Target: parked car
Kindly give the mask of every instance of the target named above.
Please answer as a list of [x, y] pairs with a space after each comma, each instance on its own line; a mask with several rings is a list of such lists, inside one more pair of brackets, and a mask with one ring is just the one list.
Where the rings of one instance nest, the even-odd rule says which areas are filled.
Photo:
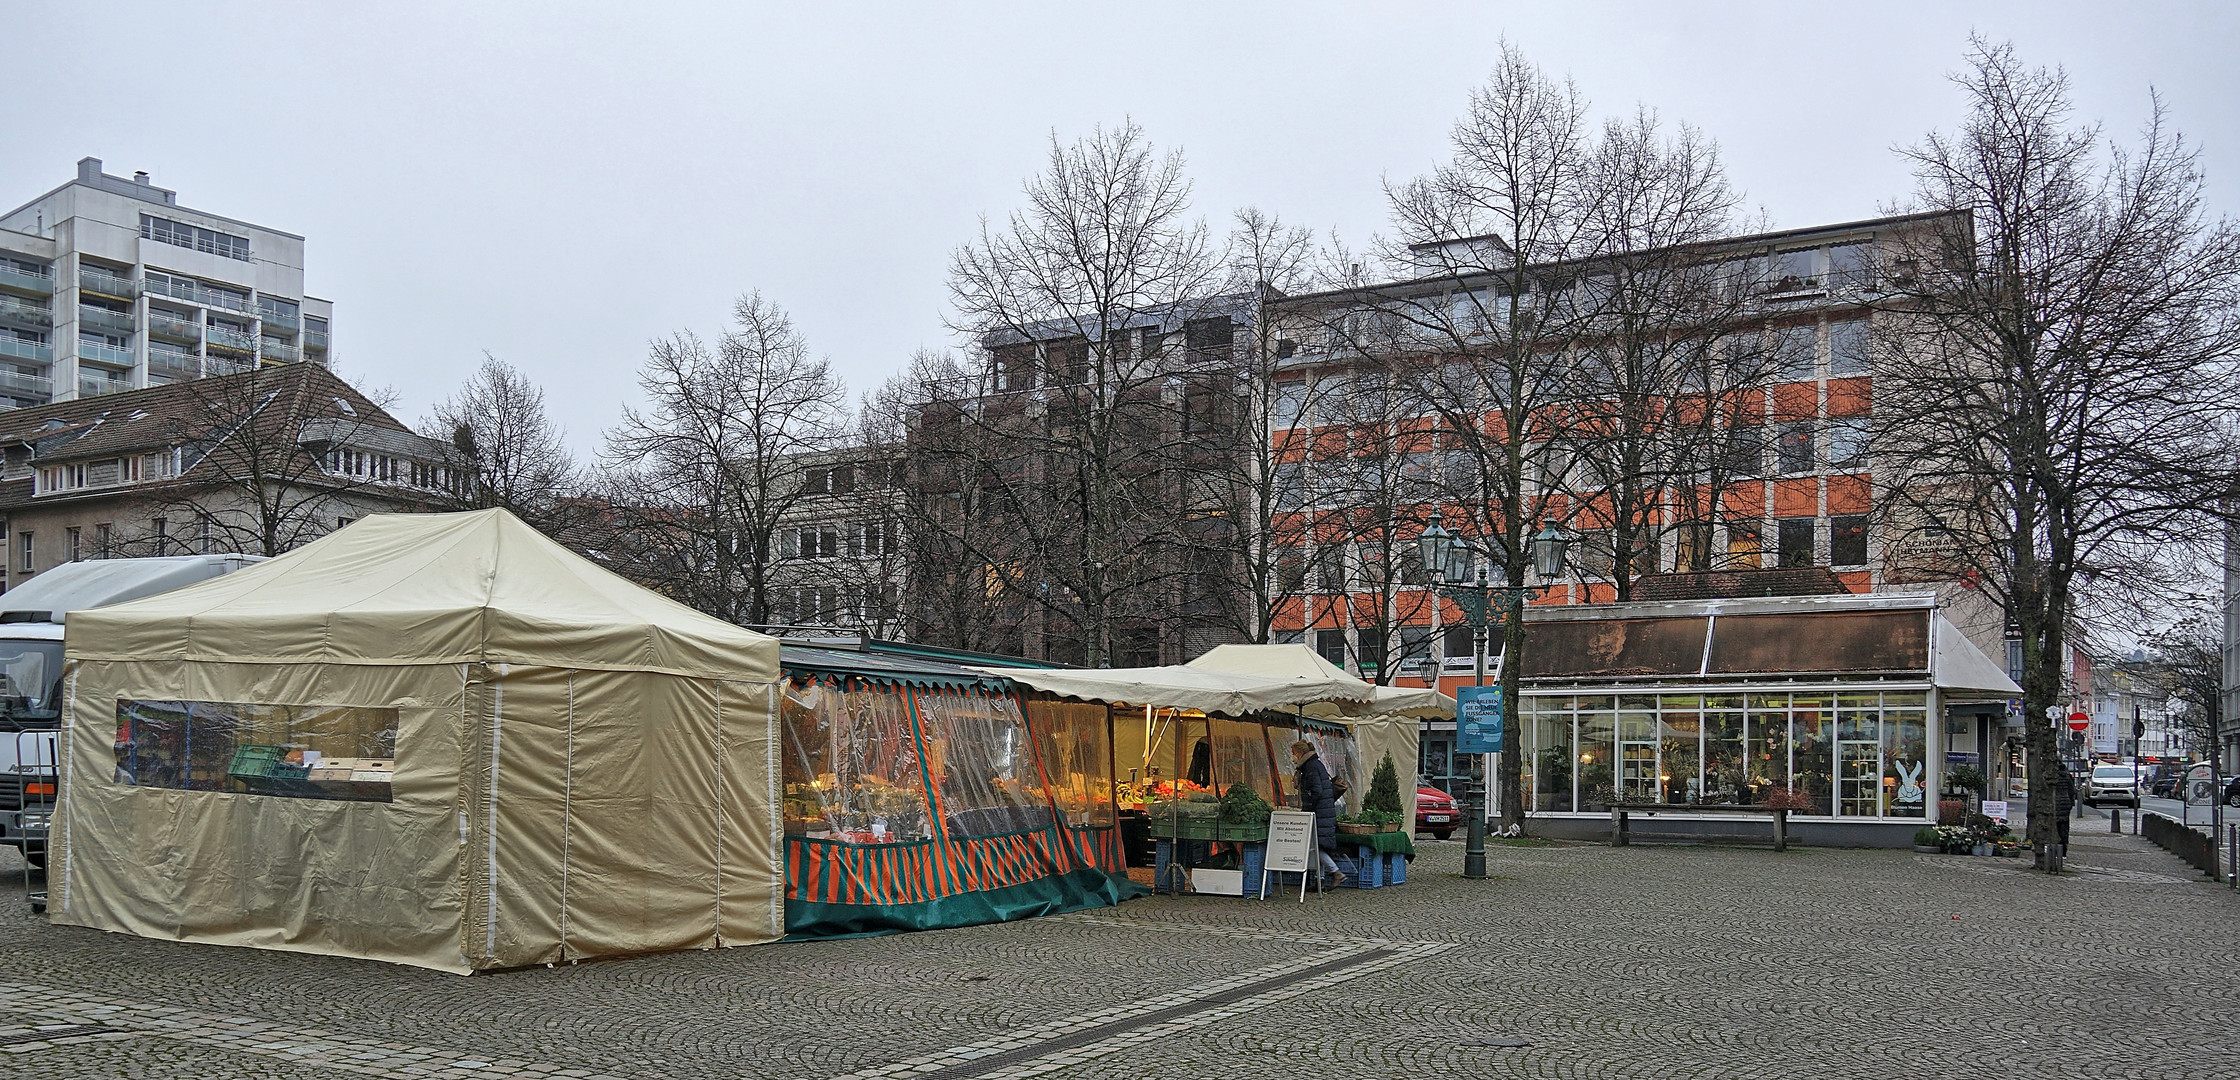
[[2227, 806], [2240, 809], [2240, 775], [2236, 775], [2228, 781], [2223, 793], [2224, 800]]
[[1431, 833], [1435, 839], [1446, 840], [1458, 826], [1461, 820], [1455, 799], [1445, 792], [1429, 786], [1419, 786], [1417, 800], [1416, 831]]
[[2084, 804], [2097, 807], [2105, 802], [2113, 802], [2137, 808], [2140, 801], [2140, 790], [2150, 773], [2147, 768], [2126, 764], [2096, 764], [2089, 772], [2081, 794]]

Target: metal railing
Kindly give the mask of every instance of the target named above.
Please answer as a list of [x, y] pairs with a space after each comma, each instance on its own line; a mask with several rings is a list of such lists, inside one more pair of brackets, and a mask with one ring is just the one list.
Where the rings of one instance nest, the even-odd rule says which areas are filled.
[[87, 327], [121, 335], [129, 335], [137, 331], [133, 315], [80, 305], [78, 316], [80, 327]]
[[169, 314], [151, 310], [149, 317], [149, 329], [151, 333], [192, 341], [200, 341], [200, 323]]
[[238, 360], [214, 355], [205, 357], [205, 370], [208, 375], [218, 375], [233, 374], [251, 370], [257, 365], [252, 360]]
[[206, 327], [206, 339], [209, 344], [247, 351], [255, 346], [255, 339], [250, 333], [234, 330], [213, 324]]
[[81, 373], [78, 383], [78, 393], [80, 397], [90, 397], [101, 396], [128, 391], [134, 388], [129, 380], [94, 377], [88, 377]]
[[54, 290], [54, 281], [49, 275], [30, 272], [11, 265], [0, 266], [0, 285], [44, 295], [51, 295]]
[[249, 298], [207, 288], [201, 290], [200, 302], [206, 305], [245, 314], [251, 313], [253, 309]]
[[200, 290], [193, 281], [166, 277], [150, 276], [143, 281], [144, 290], [150, 294], [161, 295], [191, 302], [200, 302]]
[[10, 336], [0, 336], [0, 357], [27, 360], [43, 364], [52, 363], [53, 355], [51, 346], [26, 341]]
[[302, 356], [296, 348], [285, 343], [265, 338], [260, 344], [260, 354], [264, 359], [282, 362], [295, 362]]
[[82, 341], [77, 342], [76, 355], [80, 358], [98, 362], [123, 366], [130, 366], [138, 362], [133, 349]]
[[266, 327], [279, 327], [293, 332], [300, 326], [300, 320], [299, 315], [279, 312], [259, 306], [259, 316]]
[[31, 394], [52, 395], [52, 381], [50, 377], [28, 374], [0, 367], [0, 390]]
[[303, 337], [303, 347], [310, 351], [325, 351], [328, 347], [328, 333], [320, 331], [307, 331]]
[[132, 299], [138, 295], [138, 284], [127, 278], [101, 271], [80, 268], [79, 277], [79, 286], [82, 290], [122, 299]]
[[52, 309], [48, 306], [35, 304], [0, 294], [0, 318], [21, 325], [40, 328], [52, 327]]

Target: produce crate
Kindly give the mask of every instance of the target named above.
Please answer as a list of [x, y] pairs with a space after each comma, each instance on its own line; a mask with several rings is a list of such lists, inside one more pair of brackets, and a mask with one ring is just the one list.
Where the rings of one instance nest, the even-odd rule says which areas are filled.
[[301, 763], [284, 761], [284, 748], [252, 745], [238, 748], [228, 771], [231, 776], [245, 780], [301, 780], [308, 776], [309, 768]]
[[1182, 818], [1170, 820], [1155, 818], [1151, 821], [1151, 835], [1165, 838], [1231, 842], [1262, 841], [1267, 839], [1268, 828], [1266, 822], [1225, 823], [1213, 818]]

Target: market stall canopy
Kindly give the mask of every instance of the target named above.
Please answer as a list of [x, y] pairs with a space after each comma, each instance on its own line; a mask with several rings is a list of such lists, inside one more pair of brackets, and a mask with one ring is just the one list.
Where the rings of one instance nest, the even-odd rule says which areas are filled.
[[1241, 716], [1260, 711], [1293, 709], [1328, 700], [1368, 704], [1374, 697], [1372, 687], [1333, 668], [1338, 677], [1287, 677], [1264, 674], [1247, 674], [1185, 666], [1060, 670], [1002, 667], [981, 669], [998, 676], [1051, 693], [1084, 700], [1162, 708], [1193, 709], [1210, 714]]
[[847, 649], [826, 649], [789, 643], [781, 647], [781, 665], [788, 673], [797, 677], [819, 675], [897, 686], [934, 687], [972, 687], [999, 693], [1010, 692], [1008, 681], [965, 666], [901, 655], [887, 655]]
[[1345, 687], [1353, 696], [1333, 696], [1302, 706], [1306, 715], [1329, 718], [1364, 716], [1452, 717], [1456, 701], [1432, 688], [1408, 688], [1374, 685], [1352, 676], [1302, 643], [1282, 644], [1230, 644], [1217, 646], [1183, 666], [1190, 669], [1262, 677], [1302, 685], [1312, 683]]
[[501, 509], [451, 514], [379, 514], [254, 568], [123, 605], [75, 613], [68, 644], [71, 659], [286, 664], [307, 663], [408, 664], [515, 662], [579, 669], [654, 671], [677, 675], [767, 682], [777, 677], [776, 640], [708, 616], [626, 581], [554, 542]]

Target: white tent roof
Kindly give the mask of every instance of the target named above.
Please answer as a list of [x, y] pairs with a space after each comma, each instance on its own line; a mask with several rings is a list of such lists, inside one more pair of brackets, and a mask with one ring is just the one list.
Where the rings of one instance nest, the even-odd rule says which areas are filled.
[[[1301, 708], [1320, 702], [1346, 702], [1365, 707], [1375, 699], [1374, 688], [1323, 661], [1302, 646], [1297, 647], [1321, 668], [1277, 670], [1275, 664], [1249, 670], [1230, 670], [1199, 665], [1080, 670], [1021, 668], [983, 668], [989, 672], [1052, 693], [1089, 700], [1237, 715], [1265, 710]], [[1264, 647], [1221, 646], [1199, 661], [1227, 649]], [[1252, 668], [1252, 664], [1240, 660], [1239, 667]]]
[[1455, 700], [1431, 688], [1405, 688], [1370, 684], [1343, 671], [1303, 643], [1259, 645], [1233, 644], [1218, 646], [1184, 665], [1190, 669], [1223, 672], [1304, 683], [1317, 681], [1341, 684], [1370, 696], [1365, 702], [1357, 698], [1327, 699], [1309, 704], [1304, 710], [1309, 715], [1321, 717], [1388, 715], [1420, 717], [1451, 717], [1455, 710]]
[[567, 550], [501, 509], [461, 513], [371, 515], [321, 540], [239, 572], [131, 602], [77, 612], [69, 621], [68, 654], [72, 659], [289, 663], [426, 664], [499, 661], [583, 669], [660, 671], [678, 675], [769, 682], [777, 677], [778, 642], [654, 594]]

